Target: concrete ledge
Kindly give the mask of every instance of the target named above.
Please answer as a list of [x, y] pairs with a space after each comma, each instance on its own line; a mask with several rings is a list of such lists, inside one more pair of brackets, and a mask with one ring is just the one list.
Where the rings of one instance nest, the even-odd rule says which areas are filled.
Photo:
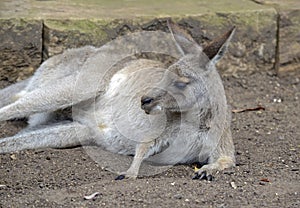
[[[44, 1], [26, 0], [8, 0], [0, 3], [0, 52], [1, 58], [0, 69], [0, 79], [12, 81], [23, 79], [32, 73], [42, 61], [69, 48], [79, 47], [85, 45], [100, 46], [120, 35], [141, 30], [160, 30], [167, 31], [166, 18], [170, 17], [191, 33], [196, 40], [204, 44], [228, 29], [232, 25], [237, 25], [237, 32], [229, 49], [229, 53], [220, 64], [221, 70], [228, 73], [233, 73], [238, 70], [254, 70], [258, 68], [270, 68], [275, 64], [278, 41], [278, 13], [273, 5], [269, 5], [265, 2], [256, 2], [248, 0], [228, 0], [222, 1], [210, 0], [171, 1], [167, 0], [161, 1], [112, 1], [104, 0], [100, 1], [92, 0], [83, 1], [79, 0]], [[290, 39], [291, 29], [295, 37], [299, 19], [297, 13], [286, 10], [292, 24], [286, 32], [282, 32], [281, 38], [286, 41]], [[294, 59], [289, 54], [287, 60]], [[283, 61], [285, 56], [280, 56]], [[21, 56], [26, 53], [26, 57]]]

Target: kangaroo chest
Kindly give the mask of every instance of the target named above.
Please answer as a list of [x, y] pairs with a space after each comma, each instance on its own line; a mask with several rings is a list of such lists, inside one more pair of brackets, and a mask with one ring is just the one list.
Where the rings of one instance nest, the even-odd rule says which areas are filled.
[[197, 129], [185, 123], [181, 124], [181, 119], [169, 120], [166, 114], [148, 115], [141, 108], [141, 98], [147, 91], [160, 82], [164, 69], [154, 67], [156, 63], [144, 63], [136, 67], [130, 66], [126, 67], [113, 75], [107, 88], [104, 94], [98, 97], [88, 109], [85, 118], [79, 118], [84, 122], [88, 122], [95, 136], [96, 143], [109, 151], [120, 154], [130, 155], [135, 154], [136, 144], [147, 141], [155, 141], [153, 147], [149, 153], [150, 155], [159, 152], [163, 149], [168, 148], [169, 156], [163, 155], [155, 157], [155, 161], [162, 161], [162, 163], [167, 163], [165, 159], [171, 160], [169, 157], [181, 158], [176, 163], [191, 159], [194, 155], [187, 155], [191, 152], [198, 152], [193, 150], [199, 148], [201, 142], [198, 138]]
[[166, 124], [166, 120], [165, 115], [158, 115], [152, 116], [146, 114], [141, 108], [141, 98], [147, 91], [161, 80], [164, 69], [160, 68], [158, 63], [155, 61], [141, 59], [132, 62], [112, 76], [104, 94], [98, 97], [92, 105], [87, 110], [88, 119], [93, 121], [90, 125], [96, 136], [96, 141], [98, 144], [111, 151], [122, 154], [134, 154], [136, 144], [141, 142], [153, 140], [161, 136], [162, 133]]

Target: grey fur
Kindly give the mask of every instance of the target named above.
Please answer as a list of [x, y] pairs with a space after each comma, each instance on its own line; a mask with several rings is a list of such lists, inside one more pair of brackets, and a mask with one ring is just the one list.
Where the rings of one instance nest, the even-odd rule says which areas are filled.
[[[115, 153], [135, 156], [130, 168], [125, 172], [119, 174], [134, 178], [137, 177], [140, 166], [144, 159], [160, 164], [172, 164], [209, 161], [197, 172], [221, 170], [234, 165], [234, 149], [230, 129], [230, 112], [227, 106], [224, 89], [219, 75], [214, 65], [223, 55], [234, 31], [230, 32], [212, 58], [208, 58], [199, 45], [189, 36], [172, 23], [168, 24], [173, 34], [144, 32], [125, 36], [111, 42], [99, 48], [88, 46], [82, 48], [69, 50], [62, 54], [51, 58], [42, 64], [33, 77], [28, 80], [8, 87], [0, 91], [0, 121], [24, 117], [29, 117], [29, 127], [15, 136], [6, 138], [0, 140], [0, 154], [28, 149], [47, 148], [60, 148], [95, 144]], [[168, 67], [159, 61], [144, 59], [126, 59], [135, 53], [152, 52], [160, 54], [168, 54], [179, 61]], [[72, 121], [60, 121], [55, 123], [56, 110], [72, 107]], [[209, 47], [204, 50], [209, 51]]]

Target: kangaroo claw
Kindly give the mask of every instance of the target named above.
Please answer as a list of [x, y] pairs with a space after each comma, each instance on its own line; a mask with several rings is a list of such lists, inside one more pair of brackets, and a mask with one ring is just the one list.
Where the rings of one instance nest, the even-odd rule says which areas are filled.
[[208, 181], [212, 181], [213, 180], [213, 176], [211, 175], [207, 175], [206, 180]]
[[121, 180], [125, 179], [125, 175], [123, 174], [122, 174], [118, 176], [114, 179], [117, 180]]
[[200, 179], [199, 178], [199, 174], [197, 173], [196, 172], [192, 178], [192, 180]]
[[208, 176], [206, 171], [201, 171], [203, 172], [198, 173], [200, 172], [196, 172], [194, 176], [191, 178], [194, 180], [198, 179], [199, 180], [203, 180], [212, 181], [213, 177], [210, 173]]
[[207, 176], [207, 172], [206, 171], [202, 171], [204, 172], [200, 173], [199, 178], [199, 180], [206, 180]]

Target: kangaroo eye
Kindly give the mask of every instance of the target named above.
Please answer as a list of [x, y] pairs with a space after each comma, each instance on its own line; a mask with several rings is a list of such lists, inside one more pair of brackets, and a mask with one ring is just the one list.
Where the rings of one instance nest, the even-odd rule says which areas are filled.
[[189, 83], [179, 81], [175, 81], [174, 85], [178, 88], [180, 89], [184, 89], [187, 85]]

